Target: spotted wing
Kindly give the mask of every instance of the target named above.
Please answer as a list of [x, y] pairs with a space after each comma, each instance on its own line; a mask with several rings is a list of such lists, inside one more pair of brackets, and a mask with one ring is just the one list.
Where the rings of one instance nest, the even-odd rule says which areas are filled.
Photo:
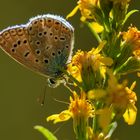
[[62, 18], [58, 16], [48, 15], [43, 15], [45, 16], [40, 16], [33, 19], [31, 19], [27, 29], [29, 33], [30, 46], [31, 46], [32, 51], [38, 60], [39, 62], [37, 63], [43, 63], [43, 71], [48, 75], [51, 77], [55, 77], [54, 78], [61, 75], [61, 73], [62, 73], [60, 69], [64, 68], [69, 59], [70, 59], [73, 47], [73, 37], [74, 39], [73, 31], [74, 33], [73, 28], [67, 21]]
[[[0, 45], [1, 47], [4, 51], [18, 62], [27, 67], [44, 75], [48, 77], [55, 77], [57, 73], [59, 76], [59, 68], [57, 67], [64, 67], [69, 58], [72, 47], [72, 43], [71, 43], [73, 35], [72, 35], [71, 31], [73, 28], [68, 30], [67, 23], [69, 25], [66, 21], [62, 19], [62, 21], [56, 16], [44, 15], [46, 16], [41, 16], [31, 19], [30, 22], [25, 25], [11, 27], [6, 29], [0, 33]], [[66, 22], [67, 24], [63, 24]], [[67, 37], [64, 36], [66, 35]]]

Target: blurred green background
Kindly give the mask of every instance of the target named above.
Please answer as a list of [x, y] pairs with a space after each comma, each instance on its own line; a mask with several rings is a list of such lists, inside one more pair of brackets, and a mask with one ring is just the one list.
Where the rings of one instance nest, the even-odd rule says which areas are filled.
[[[71, 125], [72, 121], [67, 122], [62, 125], [62, 124], [53, 125], [52, 123], [47, 123], [45, 120], [46, 117], [54, 113], [57, 113], [67, 108], [67, 105], [53, 100], [56, 99], [62, 101], [67, 102], [70, 94], [68, 90], [64, 89], [63, 85], [55, 89], [47, 87], [45, 104], [42, 108], [37, 101], [38, 96], [43, 96], [44, 88], [46, 83], [45, 78], [30, 71], [20, 65], [14, 61], [1, 50], [0, 51], [0, 140], [45, 140], [42, 135], [32, 128], [38, 124], [39, 124], [44, 126], [48, 128], [58, 136], [60, 140], [73, 140], [75, 139]], [[53, 14], [60, 15], [64, 17], [73, 9], [76, 4], [76, 0], [12, 0], [0, 0], [0, 30], [13, 25], [27, 23], [28, 19], [37, 15], [50, 13]], [[81, 27], [79, 19], [79, 13], [69, 20], [75, 28], [75, 47], [74, 52], [78, 49], [89, 50], [91, 47], [96, 46], [97, 43], [94, 39], [94, 42], [91, 34], [87, 27]], [[133, 126], [129, 126], [121, 120], [118, 125], [118, 128], [114, 134], [114, 140], [140, 140], [140, 135], [139, 131], [140, 127], [140, 114], [138, 110], [137, 122]], [[140, 13], [137, 13], [131, 17], [128, 22], [140, 27]], [[136, 0], [132, 0], [131, 4], [130, 9], [140, 9], [140, 1]], [[137, 82], [138, 80], [136, 91], [139, 99], [140, 81], [137, 77]], [[135, 80], [137, 75], [130, 75], [129, 79]], [[138, 109], [140, 108], [140, 99], [137, 104]]]

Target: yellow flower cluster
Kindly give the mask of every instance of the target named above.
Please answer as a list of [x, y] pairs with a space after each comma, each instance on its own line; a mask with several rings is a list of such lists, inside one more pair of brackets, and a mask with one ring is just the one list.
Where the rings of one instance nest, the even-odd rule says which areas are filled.
[[[105, 126], [102, 128], [108, 127], [107, 126], [111, 120], [112, 114], [115, 114], [112, 116], [117, 117], [123, 116], [126, 122], [130, 125], [134, 124], [134, 123], [136, 119], [137, 110], [135, 104], [135, 103], [137, 100], [136, 94], [133, 90], [136, 84], [136, 82], [135, 81], [129, 89], [126, 85], [128, 83], [125, 81], [121, 84], [118, 83], [116, 78], [115, 78], [111, 72], [109, 72], [110, 77], [108, 80], [108, 85], [106, 89], [98, 89], [92, 90], [88, 92], [88, 98], [92, 100], [96, 100], [99, 101], [104, 102], [104, 108], [98, 110], [96, 113], [98, 112], [100, 114], [100, 118], [105, 121], [100, 121], [103, 122], [99, 124], [103, 125]], [[129, 114], [128, 112], [130, 111], [131, 113]], [[108, 114], [109, 115], [104, 115], [104, 114]], [[104, 125], [105, 123], [107, 125]]]
[[[95, 77], [92, 75], [95, 74], [97, 72], [99, 72], [100, 73], [102, 78], [105, 78], [106, 67], [109, 66], [111, 66], [113, 64], [113, 60], [111, 58], [102, 56], [100, 53], [105, 44], [105, 42], [102, 42], [96, 49], [92, 48], [92, 50], [88, 52], [81, 51], [79, 50], [73, 57], [71, 62], [68, 66], [68, 72], [76, 79], [80, 82], [82, 82], [85, 76], [88, 81], [88, 82], [92, 82], [94, 80]], [[88, 79], [89, 77], [91, 80], [89, 81]], [[87, 83], [89, 84], [91, 83]]]
[[125, 113], [129, 110], [131, 110], [131, 114], [127, 114], [123, 116], [126, 122], [130, 125], [134, 124], [134, 123], [136, 119], [137, 110], [135, 106], [135, 102], [137, 101], [136, 93], [134, 92], [133, 91], [134, 88], [136, 84], [136, 82], [135, 81], [129, 89], [126, 85], [128, 83], [125, 81], [121, 84], [119, 84], [113, 75], [110, 75], [110, 77], [108, 81], [108, 86], [106, 92], [107, 90], [107, 97], [106, 104], [111, 106], [113, 109], [114, 113], [118, 116], [120, 116]]
[[[87, 25], [97, 40], [99, 44], [96, 48], [92, 48], [90, 51], [86, 51], [78, 50], [72, 58], [70, 63], [67, 66], [66, 75], [67, 73], [68, 78], [72, 83], [69, 85], [74, 86], [70, 89], [73, 94], [70, 98], [70, 102], [68, 108], [58, 114], [51, 115], [47, 119], [47, 121], [53, 121], [54, 123], [66, 121], [72, 118], [73, 122], [74, 131], [78, 139], [93, 140], [105, 140], [110, 138], [117, 125], [117, 118], [123, 117], [125, 122], [129, 125], [135, 124], [137, 113], [137, 109], [135, 105], [137, 98], [136, 94], [133, 90], [136, 85], [134, 81], [130, 87], [128, 87], [128, 80], [122, 80], [122, 75], [140, 71], [140, 31], [135, 27], [130, 26], [127, 32], [122, 31], [124, 25], [130, 15], [136, 11], [127, 12], [128, 5], [131, 0], [79, 0], [76, 7], [73, 10], [66, 18], [72, 17], [79, 9], [81, 13], [81, 21]], [[89, 122], [89, 117], [91, 121]], [[94, 25], [101, 25], [97, 26]]]

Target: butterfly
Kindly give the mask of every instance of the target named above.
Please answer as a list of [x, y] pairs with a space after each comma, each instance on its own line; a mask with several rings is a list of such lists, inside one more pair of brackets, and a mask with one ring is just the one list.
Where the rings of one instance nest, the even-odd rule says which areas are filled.
[[28, 23], [27, 24], [12, 26], [14, 27], [9, 27], [0, 32], [0, 46], [2, 50], [8, 54], [8, 55], [19, 63], [28, 68], [44, 76], [48, 79], [48, 83], [50, 87], [55, 87], [64, 82], [65, 81], [63, 77], [64, 73], [63, 74], [63, 69], [66, 69], [67, 65], [70, 61], [71, 59], [74, 42], [74, 29], [71, 24], [61, 17], [56, 15], [47, 14], [45, 15], [41, 15], [30, 19]]

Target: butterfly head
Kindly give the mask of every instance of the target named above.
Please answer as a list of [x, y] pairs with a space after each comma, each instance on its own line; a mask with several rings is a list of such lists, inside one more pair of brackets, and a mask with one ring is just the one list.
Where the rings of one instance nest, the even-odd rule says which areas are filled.
[[49, 78], [47, 81], [49, 87], [54, 88], [55, 88], [61, 84], [61, 83], [65, 83], [66, 82], [65, 79], [60, 78], [62, 79]]

